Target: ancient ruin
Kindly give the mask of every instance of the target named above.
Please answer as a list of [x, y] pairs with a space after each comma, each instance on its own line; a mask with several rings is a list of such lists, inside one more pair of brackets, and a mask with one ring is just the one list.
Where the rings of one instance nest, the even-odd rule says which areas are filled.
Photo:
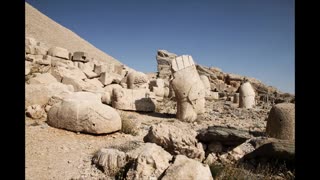
[[[295, 96], [281, 91], [254, 78], [225, 72], [217, 67], [208, 67], [198, 64], [198, 59], [194, 60], [191, 55], [176, 54], [163, 49], [154, 49], [155, 58], [150, 60], [157, 63], [157, 72], [146, 73], [134, 70], [96, 48], [72, 32], [51, 20], [26, 3], [25, 73], [25, 115], [26, 145], [26, 179], [142, 179], [151, 180], [160, 179], [167, 180], [171, 179], [210, 180], [218, 178], [229, 166], [235, 171], [239, 169], [238, 165], [253, 168], [249, 170], [242, 168], [239, 177], [245, 172], [252, 172], [243, 179], [265, 179], [268, 175], [261, 175], [253, 171], [258, 165], [268, 162], [275, 168], [274, 159], [290, 164], [294, 164], [295, 116]], [[294, 168], [281, 173], [294, 179]], [[272, 173], [273, 178], [281, 176]], [[218, 167], [224, 167], [221, 171]]]

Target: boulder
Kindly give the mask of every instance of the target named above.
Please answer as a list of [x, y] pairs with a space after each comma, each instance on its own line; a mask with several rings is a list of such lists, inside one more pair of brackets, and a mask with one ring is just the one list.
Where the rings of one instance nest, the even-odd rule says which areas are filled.
[[164, 171], [169, 167], [170, 163], [168, 163], [172, 160], [172, 156], [167, 152], [159, 146], [153, 143], [146, 143], [143, 147], [142, 151], [138, 155], [137, 159], [135, 159], [133, 164], [130, 168], [127, 174], [126, 179], [140, 180], [159, 179]]
[[98, 151], [98, 153], [97, 151], [93, 157], [92, 162], [98, 167], [102, 169], [103, 169], [104, 173], [109, 176], [114, 176], [127, 164], [128, 160], [127, 154], [123, 152], [116, 149], [112, 149], [103, 148]]
[[73, 61], [88, 62], [89, 60], [88, 54], [86, 52], [78, 51], [76, 52], [74, 52], [72, 57], [72, 61]]
[[91, 70], [87, 69], [85, 69], [81, 71], [86, 75], [86, 77], [89, 79], [91, 79], [99, 77], [99, 75], [95, 73]]
[[112, 73], [104, 72], [102, 72], [99, 79], [102, 84], [104, 85], [108, 85], [114, 82], [117, 83], [119, 83], [121, 81], [122, 77], [120, 75]]
[[53, 105], [48, 113], [48, 124], [53, 127], [70, 130], [76, 132], [82, 132], [96, 134], [100, 134], [111, 133], [117, 131], [121, 129], [121, 119], [117, 111], [111, 107], [101, 103], [101, 95], [100, 97], [92, 93], [86, 92], [78, 92], [66, 97], [60, 102]]
[[295, 157], [295, 145], [293, 141], [285, 140], [277, 139], [279, 140], [269, 142], [262, 145], [257, 148], [253, 151], [243, 156], [243, 160], [256, 159], [254, 160], [261, 159], [272, 159], [290, 161], [294, 161]]
[[59, 47], [51, 47], [50, 49], [49, 47], [48, 54], [48, 55], [60, 58], [67, 60], [71, 59], [70, 58], [69, 51], [66, 49]]
[[201, 163], [192, 159], [190, 159], [183, 155], [177, 155], [172, 165], [166, 170], [162, 180], [174, 180], [178, 179], [189, 180], [213, 180], [209, 166]]
[[149, 84], [149, 80], [147, 76], [147, 75], [141, 72], [132, 72], [128, 74], [127, 79], [127, 85], [128, 89], [148, 89], [149, 85], [148, 82]]
[[267, 121], [266, 132], [268, 136], [280, 139], [289, 140], [295, 141], [295, 104], [289, 103], [281, 103], [279, 104], [274, 105], [270, 111]]
[[156, 143], [158, 145], [162, 147], [167, 151], [173, 155], [182, 154], [187, 156], [187, 157], [200, 160], [200, 161], [204, 159], [204, 154], [205, 154], [201, 143], [198, 143], [197, 139], [196, 138], [197, 133], [194, 130], [186, 128], [178, 127], [170, 125], [163, 124], [160, 124], [156, 125], [152, 125], [149, 130], [147, 135], [142, 139], [146, 142]]
[[173, 78], [171, 82], [173, 89], [177, 98], [177, 112], [176, 114], [178, 119], [182, 121], [191, 122], [195, 121], [197, 117], [197, 114], [201, 114], [205, 112], [205, 89], [194, 64], [194, 62], [191, 56], [184, 55], [175, 58], [172, 62], [171, 66], [172, 70]]
[[146, 89], [124, 89], [116, 88], [118, 89], [113, 89], [112, 98], [112, 106], [117, 109], [127, 110], [142, 111], [154, 111], [155, 109], [155, 104], [149, 96], [150, 96], [150, 92]]
[[82, 91], [84, 89], [85, 85], [86, 85], [84, 81], [73, 76], [64, 76], [62, 79], [62, 83], [68, 85], [72, 85], [74, 89], [75, 92]]
[[197, 135], [197, 139], [201, 142], [209, 143], [212, 142], [219, 142], [224, 145], [231, 146], [235, 146], [240, 144], [244, 142], [248, 139], [252, 137], [251, 136], [248, 131], [246, 131], [235, 129], [223, 127], [213, 126], [209, 126], [207, 129], [202, 131]]
[[27, 116], [33, 119], [39, 119], [45, 116], [45, 112], [43, 108], [39, 105], [35, 104], [34, 105], [28, 106], [26, 110], [26, 116]]
[[74, 78], [72, 79], [82, 80], [87, 78], [85, 74], [78, 68], [76, 67], [71, 67], [58, 66], [51, 68], [51, 69], [50, 73], [56, 78], [58, 82], [62, 82], [62, 79], [65, 77]]
[[255, 106], [255, 92], [253, 88], [249, 82], [245, 82], [240, 86], [239, 93], [239, 107], [242, 108], [253, 108], [251, 107]]
[[42, 73], [44, 74], [39, 74], [34, 77], [29, 79], [28, 82], [28, 84], [44, 84], [57, 83], [58, 81], [49, 73]]
[[31, 105], [37, 104], [41, 106], [42, 106], [48, 103], [48, 100], [54, 95], [58, 95], [62, 93], [74, 92], [72, 91], [74, 91], [72, 86], [68, 86], [60, 83], [51, 83], [49, 84], [26, 84], [25, 89], [25, 98], [26, 96], [25, 103], [26, 107], [30, 106]]

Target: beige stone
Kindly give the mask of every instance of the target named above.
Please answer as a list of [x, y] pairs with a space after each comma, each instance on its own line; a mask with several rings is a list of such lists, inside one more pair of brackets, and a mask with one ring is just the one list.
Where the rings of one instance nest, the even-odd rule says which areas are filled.
[[43, 108], [39, 105], [35, 104], [34, 105], [28, 106], [26, 110], [26, 115], [29, 117], [33, 119], [39, 119], [45, 116], [45, 112]]
[[121, 129], [121, 119], [117, 111], [111, 107], [101, 103], [101, 97], [89, 92], [78, 92], [64, 98], [62, 102], [57, 103], [52, 106], [48, 113], [48, 124], [54, 127], [68, 130], [78, 132], [83, 132], [95, 134], [100, 134], [109, 133], [117, 131]]
[[160, 177], [165, 170], [169, 167], [170, 163], [168, 163], [172, 160], [172, 156], [167, 152], [159, 146], [153, 143], [147, 143], [142, 147], [142, 151], [139, 154], [137, 158], [134, 162], [134, 164], [129, 170], [126, 177], [127, 179], [140, 180], [160, 179]]
[[120, 82], [122, 78], [120, 75], [112, 73], [105, 72], [101, 73], [99, 80], [100, 80], [100, 82], [104, 85], [108, 85], [112, 83], [113, 82]]
[[249, 82], [245, 82], [240, 86], [239, 93], [239, 107], [242, 108], [253, 108], [255, 105], [255, 93], [253, 88]]
[[93, 157], [92, 162], [98, 166], [98, 167], [102, 168], [105, 174], [109, 176], [115, 176], [126, 164], [128, 160], [127, 157], [126, 153], [123, 152], [116, 149], [112, 149], [102, 148], [98, 152], [97, 151]]
[[51, 47], [50, 49], [49, 47], [48, 54], [48, 55], [61, 58], [64, 59], [69, 60], [70, 57], [69, 52], [67, 49], [59, 47]]
[[73, 61], [88, 62], [90, 58], [89, 59], [88, 53], [80, 51], [76, 51], [78, 52], [74, 52], [72, 57], [72, 61]]
[[128, 74], [127, 81], [127, 85], [128, 89], [148, 89], [148, 86], [149, 80], [146, 74], [145, 74], [141, 72], [132, 72]]
[[44, 74], [40, 74], [28, 80], [28, 84], [44, 84], [57, 83], [57, 80], [49, 73], [42, 73]]
[[204, 158], [204, 154], [205, 154], [201, 143], [198, 143], [197, 139], [196, 138], [197, 133], [193, 130], [188, 128], [181, 127], [177, 127], [172, 125], [162, 124], [158, 124], [156, 125], [152, 125], [149, 130], [148, 134], [144, 137], [144, 141], [147, 142], [155, 143], [163, 148], [173, 155], [182, 154], [187, 156], [190, 158], [196, 159], [202, 161]]
[[201, 114], [205, 112], [205, 89], [194, 64], [192, 57], [184, 55], [176, 58], [172, 61], [173, 80], [171, 82], [174, 91], [177, 98], [177, 118], [182, 121], [192, 122], [197, 119], [197, 114]]
[[25, 105], [28, 106], [32, 105], [37, 104], [42, 106], [48, 103], [48, 101], [53, 95], [57, 95], [62, 93], [67, 92], [73, 91], [73, 87], [71, 86], [72, 87], [59, 83], [52, 83], [48, 84], [26, 84], [25, 89], [25, 94], [26, 98], [25, 101]]
[[271, 137], [285, 140], [289, 140], [294, 141], [295, 139], [295, 104], [289, 103], [281, 103], [273, 106], [269, 114], [267, 121], [266, 133]]
[[150, 94], [149, 90], [143, 89], [125, 89], [121, 88], [123, 89], [113, 89], [112, 102], [112, 106], [117, 109], [127, 110], [144, 111], [154, 111], [155, 109], [155, 105], [151, 98], [150, 99]]
[[172, 165], [166, 170], [162, 180], [174, 180], [178, 179], [189, 180], [213, 180], [213, 178], [211, 174], [209, 166], [201, 163], [192, 159], [190, 159], [183, 155], [177, 155]]

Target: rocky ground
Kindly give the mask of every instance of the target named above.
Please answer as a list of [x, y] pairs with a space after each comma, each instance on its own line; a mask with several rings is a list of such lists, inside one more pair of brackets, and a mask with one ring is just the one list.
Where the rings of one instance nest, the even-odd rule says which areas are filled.
[[174, 114], [163, 113], [166, 111], [175, 111], [169, 107], [161, 112], [143, 113], [128, 111], [124, 111], [118, 110], [122, 118], [129, 118], [141, 123], [137, 135], [126, 134], [121, 132], [117, 132], [112, 134], [100, 135], [93, 135], [73, 132], [55, 128], [48, 126], [45, 118], [38, 120], [34, 120], [26, 117], [26, 138], [26, 179], [77, 179], [81, 178], [86, 179], [107, 179], [105, 174], [94, 165], [92, 164], [91, 160], [95, 152], [104, 147], [115, 147], [119, 149], [133, 149], [143, 143], [143, 138], [147, 133], [151, 125], [160, 123], [173, 125], [177, 127], [185, 126], [195, 130], [199, 130], [212, 125], [218, 126], [231, 127], [263, 134], [265, 130], [266, 124], [265, 120], [271, 107], [259, 107], [252, 109], [241, 109], [234, 107], [235, 105], [229, 101], [221, 100], [217, 101], [208, 102], [206, 107], [207, 111], [204, 115], [200, 116], [194, 123], [188, 123], [182, 122], [175, 118]]

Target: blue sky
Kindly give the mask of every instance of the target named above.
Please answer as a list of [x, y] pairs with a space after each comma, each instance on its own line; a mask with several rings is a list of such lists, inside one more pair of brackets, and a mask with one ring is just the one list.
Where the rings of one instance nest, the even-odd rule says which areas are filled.
[[157, 49], [165, 49], [178, 55], [187, 54], [192, 55], [196, 63], [207, 66], [213, 66], [221, 68], [224, 72], [233, 73], [257, 78], [266, 84], [274, 86], [284, 92], [294, 93], [295, 89], [294, 20], [294, 0], [196, 0], [192, 1], [184, 0], [53, 0], [25, 0], [31, 5], [52, 19], [71, 30], [98, 48], [127, 65], [139, 71], [146, 72], [157, 72], [156, 56]]

